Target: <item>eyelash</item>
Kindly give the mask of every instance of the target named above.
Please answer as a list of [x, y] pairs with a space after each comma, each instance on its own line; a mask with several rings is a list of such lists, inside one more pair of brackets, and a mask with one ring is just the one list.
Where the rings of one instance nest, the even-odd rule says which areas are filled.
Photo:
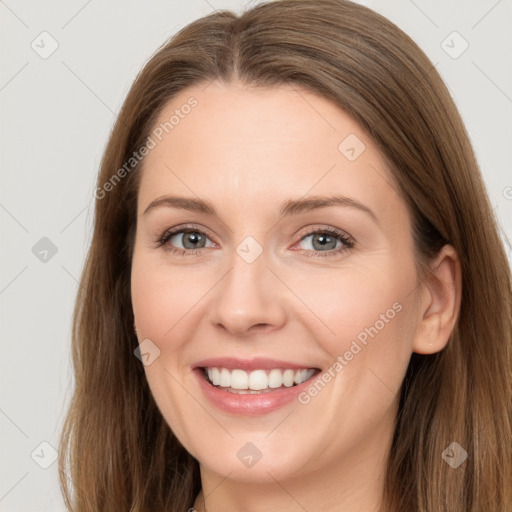
[[[314, 229], [302, 235], [299, 241], [300, 242], [309, 236], [316, 234], [324, 234], [333, 236], [343, 243], [343, 247], [336, 249], [332, 249], [325, 251], [318, 251], [301, 249], [300, 251], [312, 252], [311, 257], [326, 257], [338, 255], [344, 251], [352, 249], [355, 244], [354, 240], [350, 236], [343, 232], [334, 228], [322, 228], [318, 229]], [[195, 225], [187, 225], [172, 230], [166, 231], [156, 239], [157, 248], [161, 247], [173, 254], [177, 254], [180, 256], [192, 256], [200, 253], [203, 248], [195, 249], [186, 249], [176, 248], [167, 243], [171, 237], [179, 233], [198, 233], [208, 238], [205, 232]]]

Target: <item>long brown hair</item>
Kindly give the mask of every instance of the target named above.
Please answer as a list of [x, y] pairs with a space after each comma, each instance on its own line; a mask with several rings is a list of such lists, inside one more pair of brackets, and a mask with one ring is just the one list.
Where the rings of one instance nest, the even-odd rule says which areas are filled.
[[[129, 159], [144, 145], [161, 110], [180, 90], [216, 79], [266, 87], [292, 83], [321, 95], [349, 113], [368, 133], [387, 160], [412, 217], [417, 263], [423, 269], [445, 243], [452, 244], [461, 260], [463, 289], [460, 315], [446, 349], [433, 355], [413, 354], [402, 386], [397, 419], [386, 476], [386, 502], [390, 510], [401, 512], [509, 512], [512, 508], [512, 296], [510, 271], [491, 206], [462, 120], [439, 74], [416, 44], [392, 23], [367, 8], [342, 0], [280, 0], [260, 5], [238, 16], [228, 11], [217, 12], [191, 23], [161, 47], [138, 75], [124, 103], [105, 150], [98, 179], [93, 237], [82, 275], [73, 318], [73, 355], [75, 388], [62, 433], [59, 458], [61, 485], [68, 509], [74, 511], [186, 511], [201, 487], [198, 464], [178, 442], [154, 402], [141, 363], [133, 354], [137, 346], [130, 295], [130, 273], [136, 223], [136, 201], [141, 165]], [[442, 452], [455, 441], [469, 453], [466, 461], [455, 470], [442, 459]]]

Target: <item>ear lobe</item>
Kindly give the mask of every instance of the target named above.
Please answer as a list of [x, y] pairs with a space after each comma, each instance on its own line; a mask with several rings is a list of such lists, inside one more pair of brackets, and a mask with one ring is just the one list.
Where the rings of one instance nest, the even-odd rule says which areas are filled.
[[420, 354], [431, 354], [441, 351], [448, 343], [459, 314], [462, 290], [461, 268], [459, 259], [455, 250], [451, 245], [444, 245], [439, 254], [429, 267], [429, 272], [422, 285], [422, 297], [420, 303], [420, 322], [417, 327], [413, 345], [413, 351]]

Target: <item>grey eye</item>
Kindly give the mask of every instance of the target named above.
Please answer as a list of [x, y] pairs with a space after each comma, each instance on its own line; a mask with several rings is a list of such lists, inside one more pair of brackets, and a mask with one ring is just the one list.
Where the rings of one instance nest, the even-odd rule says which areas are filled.
[[316, 250], [320, 251], [327, 250], [331, 250], [339, 248], [337, 245], [338, 242], [342, 243], [337, 236], [329, 234], [323, 233], [314, 233], [304, 237], [300, 243], [302, 243], [311, 238], [310, 242], [306, 244], [308, 246], [301, 248], [308, 250]]
[[[171, 236], [169, 240], [171, 244], [184, 249], [193, 249], [202, 248], [206, 246], [207, 236], [199, 232], [195, 231], [181, 231]], [[181, 242], [181, 246], [180, 247], [179, 242]]]

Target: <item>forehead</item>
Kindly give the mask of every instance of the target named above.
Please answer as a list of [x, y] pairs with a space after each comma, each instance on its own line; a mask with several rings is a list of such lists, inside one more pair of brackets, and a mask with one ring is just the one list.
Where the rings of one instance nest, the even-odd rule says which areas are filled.
[[372, 141], [362, 129], [349, 115], [327, 99], [295, 85], [286, 85], [270, 88], [253, 87], [238, 83], [226, 84], [215, 81], [210, 83], [188, 88], [182, 91], [165, 106], [155, 124], [151, 136], [156, 144], [144, 160], [139, 197], [140, 208], [157, 197], [167, 193], [173, 193], [206, 197], [220, 205], [237, 203], [238, 211], [248, 208], [265, 208], [290, 197], [334, 193], [356, 196], [370, 204], [400, 201], [392, 182], [392, 178], [383, 158]]

